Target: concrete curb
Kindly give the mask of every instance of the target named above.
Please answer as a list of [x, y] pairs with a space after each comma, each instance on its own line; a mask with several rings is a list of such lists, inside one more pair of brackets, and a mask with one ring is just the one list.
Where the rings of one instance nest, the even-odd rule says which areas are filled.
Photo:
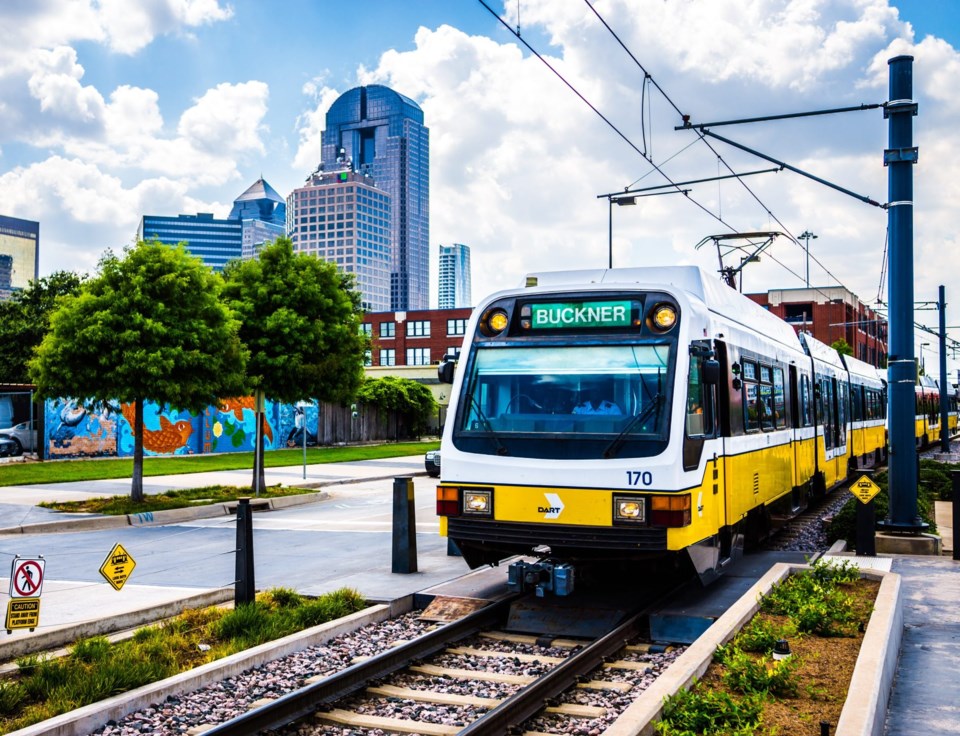
[[412, 594], [387, 605], [376, 605], [352, 615], [216, 661], [166, 679], [47, 720], [13, 732], [10, 736], [81, 736], [100, 728], [111, 720], [118, 720], [131, 713], [161, 702], [169, 697], [199, 689], [209, 684], [238, 674], [250, 668], [306, 648], [323, 643], [339, 635], [354, 631], [369, 623], [379, 622], [412, 610], [413, 600]]
[[120, 614], [106, 619], [101, 619], [63, 627], [24, 638], [9, 640], [0, 640], [0, 661], [9, 662], [27, 654], [55, 649], [72, 644], [81, 638], [109, 634], [150, 624], [179, 614], [188, 609], [210, 607], [234, 599], [234, 591], [230, 588], [219, 588], [194, 595], [164, 604]]
[[[167, 524], [235, 514], [237, 502], [227, 502], [160, 511], [118, 516], [101, 515], [0, 528], [0, 535], [57, 533], [106, 530], [131, 526], [146, 526]], [[324, 490], [314, 493], [308, 493], [261, 499], [251, 498], [255, 510], [278, 510], [323, 501], [330, 497]], [[389, 480], [398, 477], [427, 476], [426, 471], [418, 472], [356, 478], [348, 478], [301, 485], [290, 485], [296, 488], [319, 488], [373, 481]]]
[[[882, 582], [860, 651], [843, 709], [834, 736], [882, 736], [886, 709], [899, 652], [903, 621], [900, 576], [894, 573], [862, 569], [861, 576]], [[716, 648], [732, 639], [759, 609], [760, 598], [769, 592], [774, 585], [796, 571], [810, 569], [809, 566], [777, 563], [719, 618], [686, 651], [603, 732], [602, 736], [651, 736], [662, 713], [664, 698], [691, 686], [694, 680], [701, 677], [711, 662]]]

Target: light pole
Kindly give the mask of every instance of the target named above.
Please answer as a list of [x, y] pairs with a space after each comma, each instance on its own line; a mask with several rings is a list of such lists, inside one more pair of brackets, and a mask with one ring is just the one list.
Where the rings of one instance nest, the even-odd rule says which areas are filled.
[[929, 346], [931, 344], [928, 342], [923, 342], [920, 346], [920, 358], [919, 371], [921, 375], [925, 375], [925, 367], [923, 353], [924, 348]]
[[610, 195], [608, 198], [608, 268], [612, 269], [612, 209], [614, 202], [619, 206], [636, 205], [637, 196], [616, 196]]
[[810, 286], [809, 267], [810, 260], [809, 255], [809, 243], [810, 239], [818, 239], [817, 235], [806, 230], [798, 236], [798, 239], [805, 240], [806, 244], [805, 248], [806, 256], [806, 276], [805, 281], [807, 289]]

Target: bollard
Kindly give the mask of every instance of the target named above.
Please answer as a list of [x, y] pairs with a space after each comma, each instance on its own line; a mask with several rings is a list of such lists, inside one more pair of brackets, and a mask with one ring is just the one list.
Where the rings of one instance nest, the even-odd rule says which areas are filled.
[[831, 724], [826, 721], [820, 721], [820, 736], [830, 736], [830, 732]]
[[[875, 504], [873, 499], [866, 503], [857, 500], [856, 519], [856, 556], [876, 557], [876, 553], [875, 530], [876, 532]], [[866, 471], [862, 474], [872, 479], [873, 471]]]
[[400, 477], [394, 479], [393, 490], [393, 529], [392, 572], [404, 574], [417, 572], [416, 523], [415, 519], [414, 486], [412, 477]]
[[960, 524], [960, 470], [951, 470], [952, 492], [952, 519], [953, 547], [952, 560], [960, 560], [960, 551], [957, 542]]
[[237, 507], [235, 590], [235, 607], [255, 601], [253, 541], [252, 511], [249, 498], [240, 498]]

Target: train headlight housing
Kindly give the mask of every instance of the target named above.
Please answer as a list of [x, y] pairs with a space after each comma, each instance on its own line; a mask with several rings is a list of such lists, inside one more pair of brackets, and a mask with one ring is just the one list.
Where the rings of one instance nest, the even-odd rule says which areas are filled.
[[484, 516], [488, 517], [492, 515], [492, 490], [488, 489], [480, 490], [463, 490], [463, 512], [465, 515], [478, 516]]
[[652, 525], [671, 527], [682, 527], [691, 524], [691, 494], [671, 494], [669, 495], [655, 495], [650, 497], [650, 521]]
[[480, 321], [480, 329], [483, 334], [488, 337], [493, 337], [503, 332], [509, 326], [509, 318], [506, 311], [501, 308], [494, 308], [484, 314]]
[[615, 523], [646, 523], [646, 499], [641, 496], [621, 496], [615, 495], [613, 498], [613, 517]]
[[650, 313], [650, 324], [656, 331], [664, 333], [673, 328], [677, 321], [677, 313], [676, 309], [673, 305], [663, 303], [655, 306]]

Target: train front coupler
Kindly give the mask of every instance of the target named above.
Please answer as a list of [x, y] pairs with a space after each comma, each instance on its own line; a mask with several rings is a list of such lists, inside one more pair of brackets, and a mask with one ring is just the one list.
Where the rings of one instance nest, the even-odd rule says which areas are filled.
[[[572, 565], [545, 557], [535, 562], [530, 562], [522, 560], [510, 564], [508, 568], [508, 589], [514, 592], [523, 593], [533, 591], [537, 597], [545, 597], [548, 593], [558, 596], [566, 596], [574, 593], [575, 570]], [[544, 552], [549, 555], [549, 548], [536, 548], [533, 553]]]

